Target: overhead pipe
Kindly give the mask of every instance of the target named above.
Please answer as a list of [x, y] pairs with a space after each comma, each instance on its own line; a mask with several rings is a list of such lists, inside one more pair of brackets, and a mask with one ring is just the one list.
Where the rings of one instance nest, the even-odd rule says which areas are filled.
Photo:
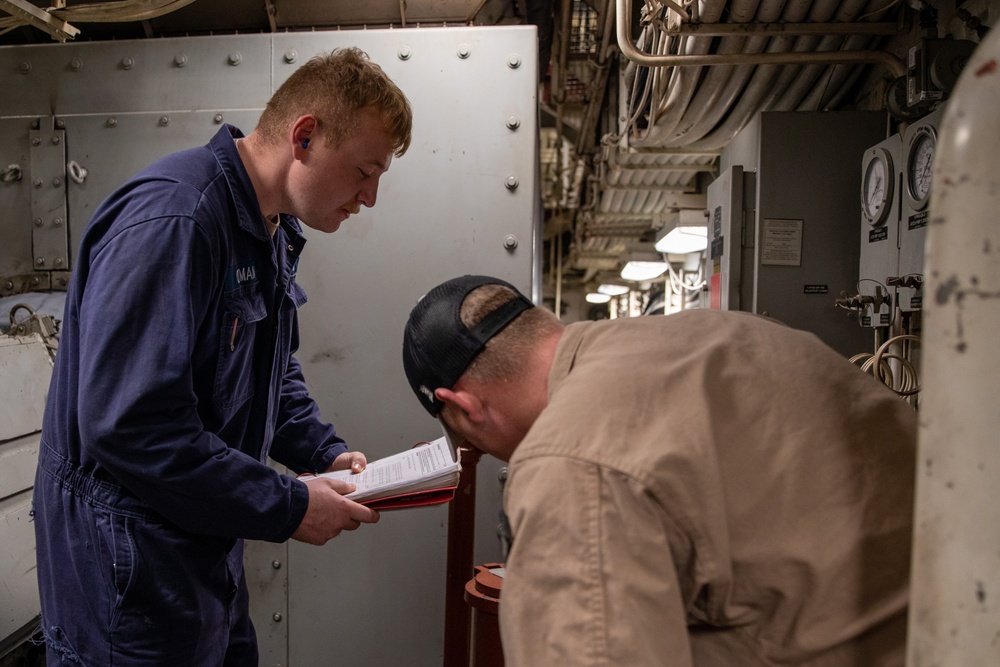
[[[731, 109], [748, 85], [747, 81], [759, 68], [753, 65], [711, 67], [694, 99], [684, 113], [685, 119], [671, 135], [662, 136], [660, 146], [685, 147], [701, 139], [718, 125], [720, 119]], [[750, 6], [731, 13], [730, 18], [742, 25], [755, 18], [761, 21], [772, 22], [781, 19], [787, 21], [803, 21], [813, 4], [806, 0], [786, 4], [767, 0], [757, 7], [756, 18], [753, 13], [754, 6]], [[716, 54], [749, 53], [758, 53], [764, 50], [774, 51], [788, 48], [788, 38], [782, 37], [771, 39], [764, 37], [739, 38], [725, 37], [721, 41]], [[833, 14], [836, 0], [823, 0], [823, 7], [829, 5], [829, 14]], [[720, 81], [725, 81], [724, 86], [720, 87]], [[725, 101], [720, 103], [719, 97]]]
[[853, 90], [858, 79], [865, 73], [865, 69], [861, 66], [854, 66], [840, 87], [839, 91], [836, 93], [823, 104], [823, 110], [839, 109], [844, 98]]
[[[717, 125], [722, 116], [732, 107], [745, 88], [755, 69], [752, 65], [724, 66], [711, 68], [685, 116], [672, 137], [664, 142], [664, 146], [684, 146], [701, 138]], [[755, 18], [764, 21], [776, 21], [780, 16], [785, 3], [781, 0], [763, 0], [763, 2], [735, 7], [729, 18], [736, 23], [727, 25], [743, 25]], [[770, 41], [765, 37], [724, 37], [720, 43], [717, 53], [761, 53]]]
[[783, 93], [795, 78], [801, 66], [795, 65], [763, 65], [756, 68], [754, 75], [739, 101], [726, 117], [721, 124], [701, 139], [687, 144], [686, 148], [692, 150], [720, 150], [726, 147], [730, 142], [752, 119], [760, 111], [766, 111], [772, 108], [775, 100]]
[[[700, 139], [689, 141], [686, 146], [689, 150], [696, 149], [718, 150], [726, 146], [736, 134], [746, 126], [759, 110], [769, 110], [794, 80], [801, 68], [797, 65], [764, 65], [754, 67], [754, 71], [739, 100], [727, 113], [721, 125], [717, 125]], [[765, 52], [778, 53], [792, 51], [808, 51], [803, 42], [812, 38], [797, 38], [789, 36], [779, 36], [770, 39]], [[801, 22], [809, 15], [813, 5], [812, 0], [795, 0], [783, 6], [780, 20], [792, 22]], [[831, 17], [834, 9], [833, 0], [828, 0], [823, 8], [829, 7]]]
[[[799, 68], [794, 79], [785, 91], [772, 106], [770, 110], [779, 111], [787, 111], [802, 110], [800, 105], [813, 88], [817, 80], [826, 69], [826, 65], [818, 63], [806, 63]], [[799, 39], [808, 40], [810, 46], [808, 51], [818, 51], [835, 47], [835, 38], [821, 38], [805, 37]]]
[[[715, 109], [725, 105], [720, 104], [720, 98], [735, 85], [734, 78], [745, 72], [729, 66], [708, 68], [704, 78], [700, 78], [694, 95], [685, 109], [681, 119], [670, 133], [662, 136], [661, 145], [676, 145], [675, 140], [679, 137], [687, 137], [693, 125], [710, 109]], [[758, 6], [758, 0], [734, 0], [729, 13], [730, 20], [737, 23], [746, 23], [754, 19], [754, 13]], [[744, 53], [747, 40], [743, 37], [726, 37], [719, 41], [716, 52], [723, 54]], [[774, 4], [777, 0], [765, 0], [764, 4], [769, 5]]]
[[[673, 146], [682, 147], [694, 145], [715, 149], [722, 147], [745, 126], [757, 111], [764, 109], [753, 102], [766, 97], [772, 103], [784, 95], [783, 82], [791, 80], [786, 71], [789, 66], [782, 67], [780, 77], [775, 66], [745, 66], [736, 68], [732, 77], [726, 66], [713, 67], [706, 79], [702, 79], [696, 68], [669, 69], [672, 75], [693, 73], [688, 79], [698, 81], [694, 96], [690, 96], [691, 90], [670, 90], [662, 103], [674, 112], [672, 122], [668, 125], [651, 114], [650, 127], [644, 136], [633, 139], [633, 145], [654, 147]], [[834, 0], [821, 0], [815, 3], [805, 0], [785, 4], [780, 20], [789, 23], [800, 23], [807, 18], [818, 25], [827, 24], [835, 17], [840, 23], [855, 20], [863, 7], [864, 0], [849, 0], [841, 4]], [[809, 52], [815, 50], [817, 37], [804, 37], [793, 42], [786, 35], [771, 39], [764, 50], [769, 53], [780, 53], [784, 51]], [[805, 70], [805, 78], [797, 79], [803, 70], [797, 67], [793, 71], [796, 87], [792, 99], [799, 102], [822, 71], [815, 67]], [[731, 49], [730, 38], [724, 38], [714, 57], [719, 58], [720, 52], [739, 53], [742, 58], [747, 58], [747, 51], [759, 52], [765, 38], [750, 38], [747, 48]], [[764, 3], [757, 15], [758, 21], [772, 22], [778, 19], [774, 7]], [[708, 94], [716, 94], [719, 80], [728, 80], [721, 96], [729, 103], [706, 102]], [[887, 6], [864, 16], [877, 18], [885, 13]], [[661, 32], [652, 25], [647, 25], [644, 34]], [[701, 117], [697, 125], [691, 126], [691, 115]], [[747, 15], [733, 15], [740, 20], [749, 20]], [[778, 87], [771, 86], [777, 76]], [[676, 116], [684, 116], [686, 120], [678, 121]], [[723, 126], [716, 127], [724, 116]], [[653, 68], [654, 74], [663, 68]], [[662, 35], [661, 40], [666, 42], [668, 38]]]
[[118, 0], [111, 2], [102, 2], [83, 4], [52, 10], [52, 14], [58, 17], [76, 22], [127, 22], [149, 20], [175, 11], [191, 4], [195, 0]]
[[688, 67], [722, 65], [757, 64], [841, 64], [870, 63], [882, 66], [895, 78], [905, 76], [906, 68], [902, 60], [889, 53], [881, 51], [855, 51], [813, 52], [796, 54], [786, 53], [732, 54], [721, 55], [715, 54], [687, 54], [653, 55], [643, 53], [637, 49], [630, 33], [631, 0], [616, 0], [617, 12], [617, 35], [619, 47], [626, 58], [646, 67]]
[[10, 17], [0, 19], [0, 35], [21, 26], [30, 25], [48, 34], [54, 39], [61, 42], [73, 39], [79, 34], [80, 30], [57, 17], [53, 16], [51, 12], [40, 8], [24, 0], [0, 0], [0, 10], [10, 14]]
[[[651, 108], [650, 125], [645, 136], [632, 140], [636, 146], [658, 145], [674, 131], [690, 104], [701, 77], [700, 70], [680, 68], [669, 71], [670, 83], [658, 106]], [[714, 40], [710, 37], [685, 37], [679, 39], [677, 51], [689, 57], [702, 57], [708, 53]], [[699, 13], [697, 20], [712, 23], [721, 20], [726, 4], [726, 0], [707, 0], [697, 5]], [[621, 0], [616, 0], [618, 41], [621, 49], [621, 34], [629, 34], [630, 43], [634, 47], [630, 33], [632, 6], [629, 1], [627, 9], [623, 10]], [[658, 58], [674, 58], [666, 47], [663, 53], [652, 56]], [[664, 36], [661, 42], [665, 45], [670, 44], [670, 38]], [[648, 29], [658, 32], [651, 24]], [[658, 98], [653, 97], [653, 103], [655, 106]], [[657, 72], [661, 76], [665, 73]]]
[[[825, 94], [823, 88], [827, 87], [836, 73], [837, 66], [829, 67], [810, 64], [802, 68], [798, 75], [797, 80], [788, 91], [774, 106], [774, 110], [815, 110], [820, 108], [821, 99], [816, 96]], [[834, 5], [836, 12], [830, 12], [830, 6], [820, 6], [809, 14], [812, 20], [844, 22], [855, 20], [865, 8], [867, 0], [846, 0], [838, 6]], [[863, 36], [824, 35], [820, 38], [815, 50], [823, 52], [859, 52], [866, 42]], [[885, 7], [865, 15], [874, 18], [882, 16], [889, 7]], [[824, 79], [828, 82], [820, 86], [816, 81]], [[814, 40], [814, 37], [803, 37], [802, 40]]]
[[662, 32], [669, 36], [771, 36], [825, 35], [831, 34], [844, 35], [871, 35], [880, 36], [901, 34], [909, 31], [905, 24], [884, 22], [880, 23], [861, 22], [839, 23], [795, 23], [773, 22], [755, 22], [753, 23], [685, 23], [676, 28], [663, 28]]
[[[853, 80], [852, 74], [861, 70], [858, 66], [835, 65], [828, 68], [822, 79], [825, 83], [816, 86], [807, 96], [803, 103], [803, 107], [812, 110], [820, 110], [824, 108], [825, 102], [838, 96], [844, 88], [848, 80]], [[867, 36], [848, 36], [844, 44], [844, 50], [851, 50], [863, 48], [867, 43]]]
[[[740, 100], [721, 124], [703, 138], [687, 145], [687, 149], [718, 150], [725, 146], [747, 125], [757, 112], [793, 108], [787, 101], [778, 106], [780, 100], [784, 99], [791, 85], [795, 87], [790, 96], [797, 102], [807, 95], [806, 89], [815, 78], [811, 74], [819, 75], [816, 68], [799, 78], [805, 68], [799, 65], [776, 66], [764, 65], [756, 68], [753, 77]], [[822, 19], [827, 22], [834, 15], [829, 4], [810, 13], [810, 3], [806, 0], [799, 0], [786, 5], [782, 20], [799, 23], [808, 15], [813, 20]], [[768, 51], [782, 52], [788, 50], [795, 52], [807, 52], [817, 48], [817, 36], [806, 36], [794, 37], [775, 37], [768, 46]], [[887, 6], [864, 15], [878, 21], [892, 6]], [[840, 17], [852, 20], [859, 18], [854, 14]], [[838, 98], [847, 92], [841, 89]]]

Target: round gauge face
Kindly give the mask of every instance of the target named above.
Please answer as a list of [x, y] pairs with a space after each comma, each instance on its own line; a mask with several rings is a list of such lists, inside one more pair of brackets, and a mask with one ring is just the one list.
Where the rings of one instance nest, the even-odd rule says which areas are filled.
[[881, 224], [886, 219], [892, 196], [892, 169], [889, 156], [884, 150], [877, 149], [867, 152], [864, 168], [861, 197], [862, 209], [865, 216], [872, 225]]
[[930, 193], [933, 161], [935, 150], [935, 137], [932, 132], [928, 130], [917, 134], [911, 144], [907, 164], [907, 180], [909, 193], [915, 204], [920, 205], [925, 204]]

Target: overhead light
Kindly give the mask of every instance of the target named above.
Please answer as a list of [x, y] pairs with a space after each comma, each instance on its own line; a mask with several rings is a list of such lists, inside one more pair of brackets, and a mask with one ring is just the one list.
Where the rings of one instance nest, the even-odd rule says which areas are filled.
[[658, 277], [667, 271], [668, 265], [662, 256], [647, 244], [632, 247], [622, 255], [622, 259], [625, 263], [620, 275], [623, 280], [638, 282], [650, 280]]
[[609, 302], [611, 298], [610, 295], [597, 292], [590, 292], [585, 295], [586, 301], [590, 303], [600, 304]]
[[597, 287], [597, 293], [610, 296], [620, 296], [630, 291], [630, 288], [626, 285], [611, 283], [603, 283]]
[[666, 262], [660, 261], [629, 261], [623, 268], [620, 275], [623, 280], [640, 282], [654, 279], [666, 272], [668, 267]]
[[675, 212], [665, 217], [663, 226], [657, 234], [655, 248], [658, 252], [673, 254], [684, 254], [702, 252], [707, 248], [707, 220], [702, 210], [684, 209]]

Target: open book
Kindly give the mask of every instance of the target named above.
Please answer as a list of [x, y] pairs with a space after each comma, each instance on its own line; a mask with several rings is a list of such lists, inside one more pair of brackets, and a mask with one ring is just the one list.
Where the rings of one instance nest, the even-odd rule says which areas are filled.
[[323, 473], [317, 476], [343, 480], [356, 485], [356, 490], [344, 497], [380, 511], [449, 502], [453, 497], [458, 484], [461, 467], [444, 437], [431, 442], [369, 463], [361, 473], [353, 474], [348, 470]]

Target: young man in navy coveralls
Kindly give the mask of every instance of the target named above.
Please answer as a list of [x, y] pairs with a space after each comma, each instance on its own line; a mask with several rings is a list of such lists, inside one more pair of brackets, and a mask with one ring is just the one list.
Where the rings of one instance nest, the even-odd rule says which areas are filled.
[[362, 206], [374, 207], [380, 177], [409, 146], [412, 116], [406, 97], [381, 69], [355, 48], [314, 57], [287, 80], [269, 101], [256, 129], [247, 137], [226, 124], [207, 145], [168, 156], [131, 178], [98, 208], [83, 238], [69, 291], [43, 428], [34, 500], [42, 628], [49, 665], [257, 665], [258, 657], [242, 564], [244, 538], [281, 542], [292, 538], [316, 545], [379, 518], [376, 512], [344, 498], [354, 485], [319, 478], [301, 481], [266, 466], [268, 455], [296, 473], [365, 468], [366, 460], [321, 420], [294, 355], [298, 345], [297, 309], [307, 300], [294, 278], [304, 242], [300, 223], [329, 234]]

